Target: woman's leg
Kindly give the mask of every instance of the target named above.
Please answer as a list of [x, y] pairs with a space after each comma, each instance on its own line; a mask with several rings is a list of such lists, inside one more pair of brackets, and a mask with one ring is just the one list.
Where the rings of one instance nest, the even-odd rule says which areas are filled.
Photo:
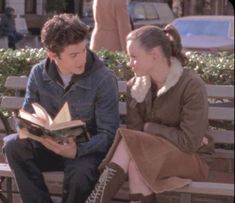
[[111, 162], [115, 163], [122, 167], [124, 169], [125, 173], [128, 173], [129, 184], [130, 194], [130, 200], [134, 201], [138, 201], [142, 203], [155, 203], [156, 201], [155, 195], [151, 189], [147, 186], [142, 177], [135, 163], [131, 158], [129, 155], [126, 143], [124, 139], [122, 138], [116, 150], [112, 159], [111, 158]]
[[[86, 203], [109, 203], [121, 186], [125, 179], [127, 172], [129, 176], [130, 192], [135, 194], [131, 195], [135, 201], [140, 200], [143, 202], [149, 202], [154, 203], [153, 198], [153, 193], [145, 184], [135, 164], [131, 159], [129, 155], [127, 147], [124, 139], [121, 139], [111, 160], [109, 164], [108, 163], [101, 175], [99, 180], [91, 194], [87, 199]], [[145, 199], [151, 199], [150, 201], [145, 201]]]
[[146, 185], [143, 180], [142, 176], [140, 174], [134, 161], [130, 158], [127, 148], [125, 140], [122, 138], [116, 150], [112, 159], [111, 158], [111, 162], [115, 163], [121, 167], [122, 167], [126, 174], [127, 173], [128, 173], [130, 192], [131, 193], [140, 193], [144, 195], [145, 196], [151, 194], [152, 192]]
[[149, 195], [153, 193], [150, 189], [145, 183], [143, 179], [143, 178], [138, 170], [136, 165], [132, 159], [129, 164], [128, 172], [129, 182], [130, 193], [136, 194], [134, 193], [140, 193], [144, 195], [145, 196]]
[[123, 138], [122, 138], [118, 145], [114, 154], [110, 162], [112, 162], [120, 166], [125, 172], [126, 174], [128, 171], [130, 159], [130, 156], [129, 156], [126, 144]]
[[126, 179], [126, 175], [128, 168], [129, 163], [129, 159], [124, 141], [121, 140], [117, 147], [113, 157], [111, 161], [106, 165], [95, 186], [95, 187], [89, 196], [86, 201], [86, 203], [110, 203], [113, 197], [117, 192], [123, 183]]

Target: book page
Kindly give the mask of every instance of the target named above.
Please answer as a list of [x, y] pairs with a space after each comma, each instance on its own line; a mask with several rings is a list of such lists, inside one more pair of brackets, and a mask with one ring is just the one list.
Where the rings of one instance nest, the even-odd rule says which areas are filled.
[[48, 124], [44, 122], [46, 121], [44, 120], [43, 120], [35, 115], [25, 111], [26, 110], [20, 109], [19, 112], [18, 117], [22, 118], [30, 122], [31, 123], [37, 124], [37, 125], [48, 128]]
[[53, 123], [53, 124], [49, 126], [49, 130], [53, 131], [54, 130], [58, 130], [62, 129], [69, 128], [77, 126], [85, 126], [85, 123], [83, 121], [79, 120], [72, 120], [70, 121], [57, 123]]
[[32, 106], [35, 112], [35, 113], [37, 116], [38, 117], [45, 121], [47, 124], [48, 125], [52, 124], [53, 121], [52, 120], [50, 116], [47, 112], [40, 104], [36, 103], [32, 103]]
[[68, 104], [66, 101], [65, 103], [54, 119], [53, 122], [54, 123], [59, 123], [71, 121], [71, 116]]

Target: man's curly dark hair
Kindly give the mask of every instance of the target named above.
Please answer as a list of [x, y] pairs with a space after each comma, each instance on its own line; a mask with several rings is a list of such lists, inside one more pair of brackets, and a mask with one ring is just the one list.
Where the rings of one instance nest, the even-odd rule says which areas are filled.
[[58, 14], [60, 15], [55, 15], [44, 24], [42, 29], [41, 32], [41, 41], [43, 45], [46, 49], [55, 53], [58, 55], [63, 51], [65, 47], [69, 45], [78, 43], [86, 39], [88, 35], [88, 30], [89, 32], [88, 26], [83, 23], [77, 15], [71, 14]]

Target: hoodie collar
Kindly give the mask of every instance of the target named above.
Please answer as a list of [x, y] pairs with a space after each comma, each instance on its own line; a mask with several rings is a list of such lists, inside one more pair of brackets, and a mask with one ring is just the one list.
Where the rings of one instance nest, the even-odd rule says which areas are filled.
[[[163, 85], [157, 92], [157, 97], [159, 97], [164, 94], [172, 87], [176, 85], [176, 84], [179, 80], [182, 74], [183, 70], [183, 68], [181, 64], [178, 59], [172, 57], [171, 60], [171, 65], [170, 70], [167, 76], [166, 80]], [[143, 102], [146, 96], [150, 89], [151, 85], [151, 80], [150, 76], [143, 76], [139, 77], [136, 77], [133, 85], [131, 88], [131, 96], [139, 103]]]
[[[91, 72], [95, 71], [100, 67], [102, 62], [99, 59], [92, 51], [88, 50], [87, 55], [86, 63], [85, 68], [85, 72], [80, 75], [73, 75], [71, 79], [71, 83], [76, 83], [83, 88], [90, 89], [91, 87], [91, 83], [89, 75], [91, 74]], [[61, 77], [60, 77], [57, 69], [57, 65], [53, 61], [48, 58], [47, 58], [43, 72], [43, 73], [45, 80], [50, 81], [52, 80], [58, 83], [63, 84]]]

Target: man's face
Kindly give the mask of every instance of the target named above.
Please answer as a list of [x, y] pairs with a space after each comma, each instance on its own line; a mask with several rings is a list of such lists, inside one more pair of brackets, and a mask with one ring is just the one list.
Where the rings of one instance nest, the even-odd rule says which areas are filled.
[[74, 74], [79, 75], [83, 73], [85, 71], [86, 57], [87, 50], [86, 45], [86, 40], [83, 41], [76, 44], [70, 45], [69, 45], [61, 52], [59, 56], [55, 54], [50, 52], [49, 55], [50, 58], [54, 60], [58, 67], [60, 71], [64, 74]]

